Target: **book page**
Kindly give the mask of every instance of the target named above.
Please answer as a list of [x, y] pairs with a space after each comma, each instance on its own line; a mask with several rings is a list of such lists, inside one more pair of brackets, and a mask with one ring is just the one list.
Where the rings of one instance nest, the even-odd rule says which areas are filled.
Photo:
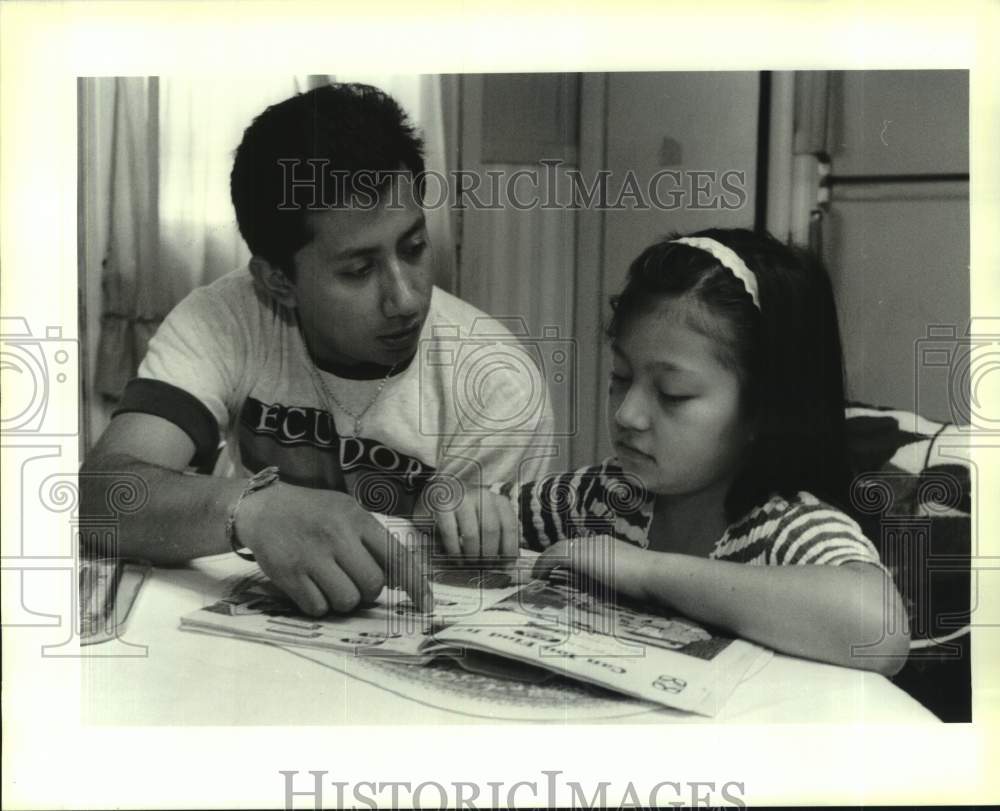
[[455, 622], [473, 617], [492, 604], [515, 593], [530, 577], [530, 557], [503, 568], [460, 567], [450, 566], [436, 568], [432, 575], [434, 610], [432, 614], [423, 614], [415, 610], [406, 593], [386, 587], [374, 605], [358, 609], [348, 615], [331, 615], [315, 618], [304, 615], [295, 604], [274, 586], [259, 569], [233, 582], [222, 599], [181, 618], [182, 627], [280, 644], [346, 652], [359, 656], [380, 656], [399, 657], [418, 662], [427, 660], [429, 653], [425, 648], [436, 646], [433, 633]]
[[440, 642], [494, 652], [650, 701], [706, 715], [714, 715], [745, 674], [761, 657], [771, 655], [764, 649], [744, 641], [726, 637], [679, 616], [656, 615], [614, 600], [606, 600], [574, 585], [568, 576], [556, 570], [549, 581], [535, 581], [472, 618], [439, 631], [434, 637]]

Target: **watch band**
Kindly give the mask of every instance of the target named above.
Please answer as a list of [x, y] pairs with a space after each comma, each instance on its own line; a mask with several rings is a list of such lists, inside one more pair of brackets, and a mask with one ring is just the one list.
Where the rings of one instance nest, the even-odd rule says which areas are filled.
[[254, 554], [239, 541], [235, 528], [235, 523], [237, 512], [245, 498], [251, 494], [272, 484], [279, 479], [279, 469], [275, 466], [270, 466], [259, 471], [250, 478], [230, 512], [225, 527], [226, 538], [235, 554], [245, 560], [256, 561]]

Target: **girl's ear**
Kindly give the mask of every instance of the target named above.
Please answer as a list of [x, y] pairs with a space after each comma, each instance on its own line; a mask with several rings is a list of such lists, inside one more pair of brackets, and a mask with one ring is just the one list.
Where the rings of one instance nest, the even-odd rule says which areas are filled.
[[253, 256], [249, 262], [249, 269], [257, 285], [267, 292], [270, 297], [280, 305], [293, 308], [297, 306], [296, 292], [294, 285], [285, 272], [261, 256]]

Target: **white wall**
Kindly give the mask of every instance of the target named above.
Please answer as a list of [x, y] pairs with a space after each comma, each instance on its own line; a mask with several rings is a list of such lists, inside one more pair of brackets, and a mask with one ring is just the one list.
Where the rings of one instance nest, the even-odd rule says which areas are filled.
[[[601, 274], [602, 313], [608, 314], [607, 297], [621, 289], [630, 263], [648, 244], [670, 232], [688, 232], [711, 227], [750, 227], [754, 226], [759, 92], [758, 72], [672, 72], [668, 73], [610, 73], [607, 84], [606, 165], [616, 179], [633, 170], [643, 186], [660, 170], [743, 172], [744, 205], [732, 210], [718, 207], [696, 208], [705, 204], [705, 195], [686, 195], [683, 205], [675, 210], [616, 210], [603, 213], [603, 250]], [[603, 345], [600, 324], [594, 324], [587, 335], [579, 334], [596, 352], [587, 362], [598, 363], [597, 388], [580, 406], [581, 413], [587, 410], [589, 419], [581, 421], [590, 435], [590, 460], [611, 454], [605, 427], [605, 391], [610, 359]], [[583, 131], [580, 138], [594, 137], [594, 132]]]

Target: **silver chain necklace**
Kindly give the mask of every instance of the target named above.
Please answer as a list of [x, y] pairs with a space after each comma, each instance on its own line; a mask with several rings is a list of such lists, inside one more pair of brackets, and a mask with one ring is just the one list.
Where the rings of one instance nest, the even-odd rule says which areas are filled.
[[310, 354], [300, 329], [298, 329], [299, 340], [306, 358], [307, 365], [314, 382], [326, 400], [325, 406], [329, 408], [331, 401], [353, 420], [353, 437], [357, 439], [362, 429], [362, 419], [377, 401], [388, 381], [397, 367], [399, 363], [393, 365], [381, 381], [373, 396], [361, 411], [356, 414], [345, 406], [330, 390], [323, 379]]

